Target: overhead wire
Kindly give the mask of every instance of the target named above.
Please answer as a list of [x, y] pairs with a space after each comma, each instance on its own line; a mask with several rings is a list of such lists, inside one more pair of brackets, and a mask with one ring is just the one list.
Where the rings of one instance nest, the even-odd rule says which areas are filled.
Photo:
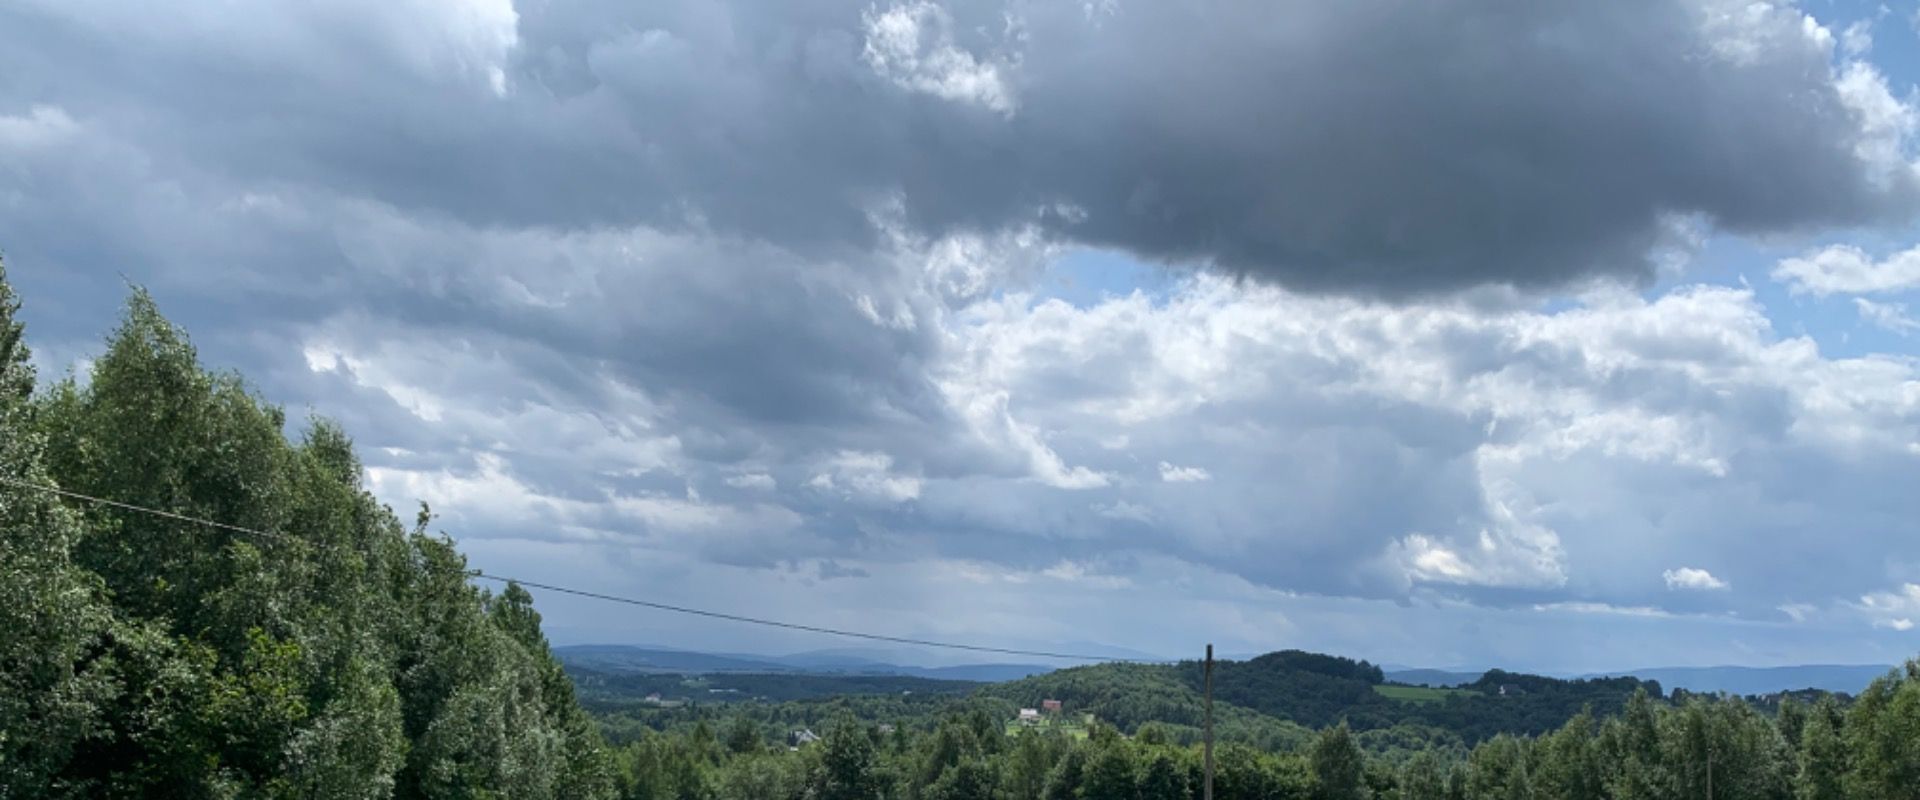
[[[706, 618], [841, 637], [959, 651], [1088, 662], [1134, 662], [1140, 660], [1099, 655], [996, 647], [938, 640], [896, 636], [756, 617], [620, 596], [508, 576], [473, 569], [466, 572], [470, 577], [533, 588], [556, 593]], [[61, 488], [24, 481], [0, 475], [0, 483], [109, 507], [227, 531], [311, 545], [312, 541], [298, 536], [235, 525], [90, 495]]]

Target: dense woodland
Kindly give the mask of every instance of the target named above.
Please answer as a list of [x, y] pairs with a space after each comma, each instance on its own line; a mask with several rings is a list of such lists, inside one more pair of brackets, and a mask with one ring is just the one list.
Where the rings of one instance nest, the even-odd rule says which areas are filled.
[[[1372, 746], [1343, 722], [1311, 733], [1291, 722], [1268, 721], [1299, 734], [1262, 742], [1226, 722], [1216, 756], [1215, 796], [1221, 800], [1637, 800], [1712, 798], [1755, 800], [1910, 800], [1920, 796], [1920, 660], [1854, 698], [1824, 695], [1811, 704], [1787, 695], [1770, 715], [1746, 699], [1692, 695], [1668, 700], [1637, 688], [1612, 715], [1579, 711], [1539, 736], [1497, 734], [1469, 748], [1432, 741], [1414, 747]], [[815, 798], [896, 798], [907, 800], [1182, 800], [1201, 797], [1202, 752], [1179, 725], [1146, 720], [1129, 731], [1100, 721], [1086, 728], [1008, 726], [1016, 704], [1002, 695], [1028, 693], [1030, 680], [987, 689], [965, 700], [853, 695], [820, 702], [717, 704], [646, 711], [609, 709], [603, 720], [619, 751], [629, 797], [665, 800], [811, 800]], [[1094, 681], [1111, 667], [1055, 672], [1050, 689]], [[792, 746], [792, 731], [823, 731], [822, 741]], [[1219, 703], [1227, 719], [1265, 716]], [[1124, 691], [1080, 701], [1109, 702]]]
[[[14, 298], [0, 270], [0, 479], [0, 608], [0, 798], [80, 797], [281, 798], [594, 798], [614, 795], [616, 766], [544, 639], [528, 593], [515, 586], [493, 595], [471, 585], [464, 560], [447, 538], [429, 534], [426, 510], [408, 527], [361, 487], [361, 468], [346, 433], [324, 420], [312, 420], [290, 441], [284, 412], [253, 394], [238, 376], [204, 371], [189, 341], [138, 291], [85, 381], [68, 378], [36, 387]], [[64, 499], [20, 484], [46, 486], [271, 533], [261, 536]]]
[[[1105, 664], [983, 686], [908, 678], [857, 677], [826, 685], [798, 676], [729, 676], [725, 698], [671, 704], [635, 702], [638, 693], [715, 694], [687, 676], [568, 675], [550, 653], [528, 593], [512, 585], [495, 594], [477, 587], [450, 539], [433, 533], [424, 507], [409, 526], [361, 487], [361, 469], [345, 431], [314, 419], [290, 437], [284, 413], [252, 392], [239, 376], [204, 370], [187, 338], [138, 290], [87, 376], [36, 383], [12, 295], [0, 273], [0, 799], [54, 797], [306, 798], [632, 798], [648, 800], [1150, 800], [1200, 797], [1200, 665]], [[1289, 651], [1218, 667], [1216, 798], [1559, 800], [1702, 798], [1915, 800], [1920, 797], [1920, 660], [1852, 698], [1815, 694], [1763, 700], [1661, 694], [1658, 684], [1624, 680], [1564, 681], [1494, 672], [1462, 690], [1411, 702], [1367, 663]], [[38, 485], [266, 532], [265, 536], [62, 497]], [[1065, 712], [1033, 728], [1010, 724], [1016, 709], [1062, 699]]]

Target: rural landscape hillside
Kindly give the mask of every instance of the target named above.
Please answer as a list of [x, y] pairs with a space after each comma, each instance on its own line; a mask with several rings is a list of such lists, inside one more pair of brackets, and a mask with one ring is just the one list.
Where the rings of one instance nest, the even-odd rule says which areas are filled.
[[[1740, 696], [1693, 693], [1634, 678], [1564, 679], [1491, 670], [1457, 687], [1428, 687], [1393, 681], [1372, 664], [1328, 655], [1289, 651], [1216, 663], [1214, 716], [1220, 763], [1215, 796], [1226, 798], [1462, 798], [1563, 797], [1587, 799], [1687, 797], [1715, 782], [1715, 798], [1902, 797], [1868, 792], [1895, 786], [1920, 762], [1920, 747], [1897, 733], [1920, 702], [1920, 663], [1881, 674], [1859, 696], [1816, 689]], [[939, 681], [900, 675], [792, 670], [773, 673], [600, 669], [569, 661], [581, 698], [613, 742], [647, 744], [670, 776], [650, 798], [698, 797], [713, 786], [751, 785], [773, 797], [806, 797], [803, 770], [811, 752], [831, 761], [840, 747], [873, 766], [867, 790], [891, 798], [1196, 798], [1205, 711], [1199, 663], [1105, 664], [1068, 668], [1005, 682]], [[769, 742], [787, 745], [790, 773], [752, 756]], [[1874, 736], [1887, 736], [1885, 755], [1864, 756], [1856, 749]]]
[[0, 800], [1920, 800], [1920, 0], [0, 0]]
[[[253, 393], [240, 375], [206, 370], [186, 335], [137, 290], [87, 380], [35, 381], [10, 288], [0, 276], [0, 589], [8, 599], [0, 705], [0, 797], [471, 797], [717, 800], [1001, 800], [1188, 800], [1201, 784], [1206, 707], [1201, 663], [1109, 663], [1054, 670], [1016, 664], [912, 669], [841, 655], [773, 659], [606, 646], [550, 650], [530, 593], [515, 584], [485, 590], [424, 507], [410, 528], [364, 490], [348, 433], [319, 419], [288, 439], [286, 413]], [[1218, 798], [1658, 798], [1698, 796], [1710, 781], [1721, 798], [1906, 798], [1920, 773], [1920, 661], [1880, 677], [1856, 696], [1818, 690], [1753, 698], [1692, 694], [1631, 677], [1569, 680], [1493, 670], [1453, 687], [1394, 682], [1378, 665], [1335, 656], [1288, 650], [1216, 664], [1213, 686]]]
[[[1568, 680], [1492, 671], [1461, 687], [1438, 688], [1386, 682], [1380, 670], [1369, 663], [1288, 650], [1243, 661], [1224, 660], [1216, 664], [1214, 708], [1221, 740], [1258, 744], [1270, 750], [1303, 744], [1312, 730], [1345, 724], [1359, 735], [1359, 742], [1382, 750], [1469, 746], [1501, 734], [1536, 735], [1556, 729], [1583, 710], [1604, 714], [1617, 712], [1636, 691], [1665, 698], [1660, 684], [1632, 679]], [[1060, 669], [1016, 680], [931, 680], [902, 673], [735, 669], [742, 664], [731, 659], [686, 659], [687, 669], [662, 669], [656, 662], [632, 665], [602, 657], [610, 648], [589, 648], [592, 658], [579, 659], [580, 648], [563, 648], [559, 654], [590, 702], [609, 710], [626, 701], [657, 695], [654, 707], [816, 699], [841, 695], [913, 694], [994, 699], [1016, 707], [1039, 708], [1052, 699], [1071, 717], [1087, 715], [1128, 735], [1148, 726], [1183, 743], [1198, 742], [1204, 716], [1201, 665], [1195, 662], [1160, 664], [1115, 663]]]

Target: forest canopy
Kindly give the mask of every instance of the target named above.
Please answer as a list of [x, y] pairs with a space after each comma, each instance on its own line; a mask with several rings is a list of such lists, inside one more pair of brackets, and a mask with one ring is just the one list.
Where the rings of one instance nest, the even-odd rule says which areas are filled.
[[[255, 394], [240, 376], [204, 369], [186, 333], [167, 321], [145, 291], [135, 291], [89, 374], [37, 385], [14, 295], [0, 268], [0, 534], [0, 798], [57, 797], [307, 798], [454, 797], [589, 798], [612, 796], [613, 764], [542, 634], [529, 594], [516, 585], [494, 594], [471, 585], [465, 561], [448, 537], [431, 534], [425, 507], [409, 527], [367, 492], [349, 435], [325, 419], [310, 420], [290, 439], [283, 410]], [[35, 487], [47, 487], [272, 534], [260, 536], [98, 504], [73, 503]]]

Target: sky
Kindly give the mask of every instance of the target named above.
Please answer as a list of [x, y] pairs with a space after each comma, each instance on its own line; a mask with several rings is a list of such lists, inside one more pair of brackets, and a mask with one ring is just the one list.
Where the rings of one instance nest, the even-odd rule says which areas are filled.
[[[336, 418], [357, 438], [368, 488], [406, 519], [422, 500], [481, 570], [580, 589], [803, 623], [1012, 648], [1178, 657], [1300, 648], [1407, 665], [1585, 671], [1662, 665], [1892, 663], [1920, 652], [1920, 94], [1920, 5], [1681, 0], [1142, 2], [1138, 0], [360, 0], [161, 4], [118, 0], [0, 1], [0, 243], [43, 375], [85, 377], [132, 284], [147, 287], [214, 368], [238, 370], [295, 418]], [[851, 644], [536, 592], [552, 639], [770, 654]]]

